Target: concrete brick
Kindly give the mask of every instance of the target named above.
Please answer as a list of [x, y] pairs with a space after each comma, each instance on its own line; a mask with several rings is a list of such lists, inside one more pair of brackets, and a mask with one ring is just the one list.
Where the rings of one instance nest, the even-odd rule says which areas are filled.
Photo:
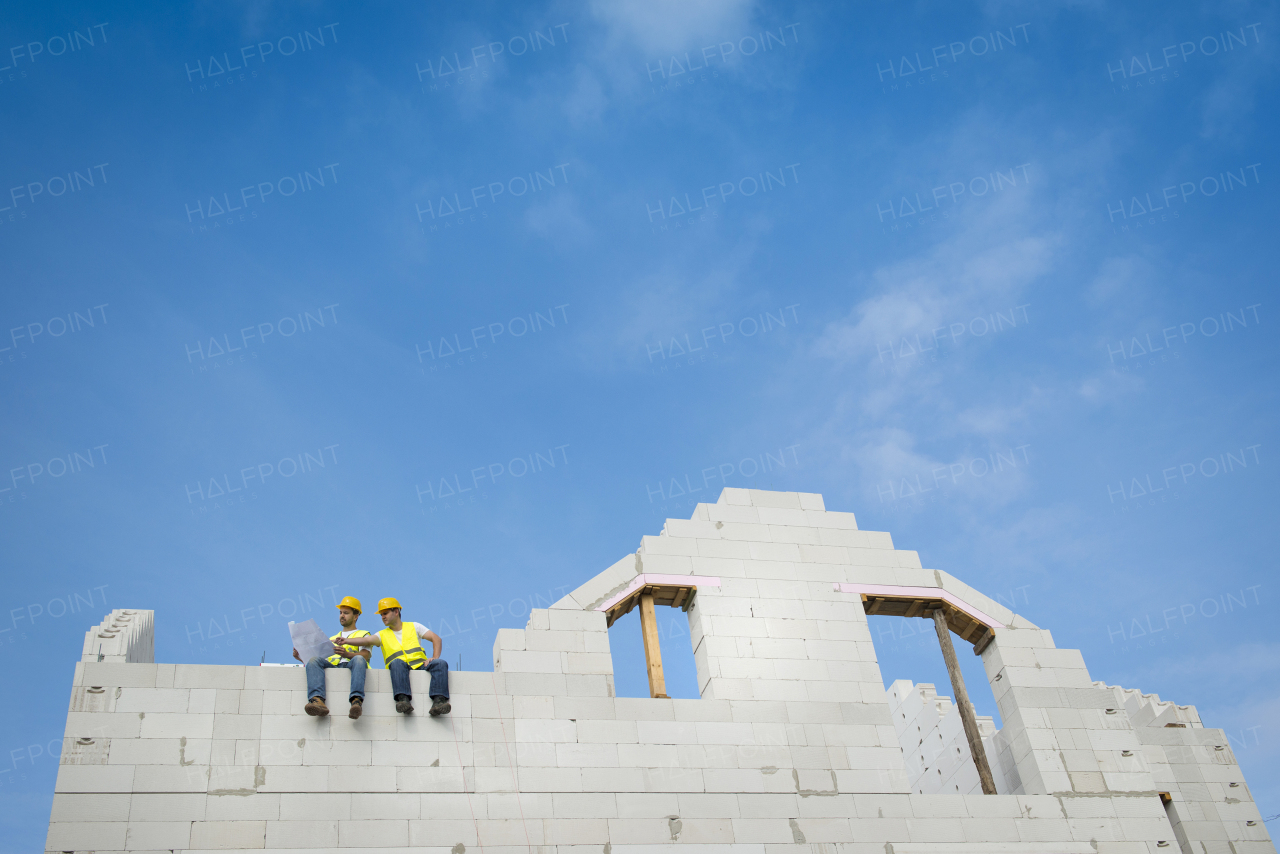
[[520, 673], [560, 673], [564, 671], [561, 652], [550, 651], [502, 650], [498, 664], [502, 672], [507, 674]]
[[359, 765], [366, 766], [371, 765], [371, 746], [370, 742], [350, 741], [326, 741], [309, 739], [302, 749], [302, 765], [343, 766]]
[[73, 822], [51, 822], [46, 839], [46, 850], [52, 851], [101, 850], [125, 850], [128, 824], [123, 822], [75, 821]]
[[256, 739], [261, 737], [262, 727], [262, 716], [260, 711], [243, 714], [214, 714], [213, 719], [213, 739]]
[[282, 793], [280, 799], [280, 821], [293, 821], [323, 819], [333, 819], [342, 820], [351, 818], [351, 795], [346, 793]]
[[444, 850], [460, 845], [466, 848], [478, 846], [475, 823], [465, 811], [457, 813], [452, 818], [408, 821], [408, 843], [410, 847]]
[[[216, 711], [218, 690], [210, 688], [199, 688], [197, 689], [190, 689], [189, 694], [190, 698], [188, 707], [185, 711], [191, 714], [211, 714]], [[226, 695], [234, 697], [235, 701], [234, 705], [238, 708], [238, 691], [223, 691]]]
[[71, 737], [114, 738], [138, 738], [140, 733], [143, 713], [68, 712], [65, 734]]
[[588, 744], [634, 744], [638, 742], [638, 731], [637, 722], [633, 721], [601, 720], [579, 720], [576, 724], [576, 739], [579, 743]]
[[198, 850], [251, 850], [264, 848], [266, 841], [266, 820], [249, 820], [233, 821], [202, 821], [193, 823], [191, 827], [191, 848]]
[[266, 821], [266, 848], [336, 848], [338, 844], [338, 820], [314, 820], [312, 821]]
[[569, 673], [564, 676], [566, 695], [574, 697], [585, 697], [612, 698], [614, 694], [612, 674], [577, 674]]
[[141, 720], [140, 737], [146, 739], [159, 739], [170, 738], [207, 739], [213, 738], [214, 714], [187, 714], [158, 713], [148, 714]]
[[129, 818], [131, 798], [131, 794], [54, 794], [50, 820], [53, 823], [74, 822], [127, 822]]
[[339, 846], [346, 848], [372, 848], [403, 847], [409, 844], [408, 820], [361, 820], [339, 821]]
[[548, 695], [557, 696], [569, 694], [566, 680], [563, 674], [547, 673], [504, 672], [503, 677], [508, 693], [514, 695]]
[[415, 820], [421, 817], [423, 795], [415, 793], [352, 793], [351, 798], [350, 812], [352, 820]]
[[155, 794], [137, 793], [132, 796], [129, 821], [134, 822], [179, 821], [199, 821], [205, 818], [207, 795], [202, 792], [181, 794]]
[[392, 767], [354, 766], [329, 766], [328, 788], [332, 792], [373, 793], [398, 791], [399, 769]]
[[[526, 719], [536, 718], [547, 719], [558, 717], [555, 713], [555, 698], [551, 696], [526, 696], [522, 695], [511, 698], [511, 714], [503, 717]], [[494, 733], [500, 733], [507, 727], [504, 719], [496, 722], [498, 728]]]
[[129, 822], [127, 829], [125, 847], [132, 851], [150, 851], [182, 849], [190, 847], [191, 822]]
[[283, 796], [279, 793], [261, 793], [226, 795], [218, 795], [211, 792], [206, 802], [206, 821], [213, 822], [249, 820], [261, 821], [268, 820], [278, 820], [280, 816], [280, 801]]
[[151, 688], [155, 688], [157, 675], [157, 664], [118, 663], [106, 662], [84, 662], [81, 674], [82, 684], [88, 686]]
[[115, 702], [115, 711], [135, 714], [139, 712], [156, 713], [168, 712], [179, 713], [187, 713], [190, 700], [190, 691], [186, 689], [160, 689], [149, 687], [122, 688], [119, 698]]
[[613, 665], [611, 655], [607, 653], [567, 652], [565, 656], [565, 669], [566, 673], [587, 674], [613, 674]]
[[521, 720], [517, 719], [509, 728], [513, 733], [515, 742], [576, 742], [576, 727], [573, 721], [556, 719], [531, 719]]
[[120, 765], [94, 766], [83, 766], [63, 765], [59, 767], [54, 793], [129, 793], [133, 791], [134, 766]]
[[325, 767], [309, 766], [278, 766], [264, 767], [264, 782], [256, 788], [260, 792], [325, 792], [330, 790], [329, 769]]
[[598, 846], [610, 842], [608, 822], [604, 819], [566, 819], [557, 818], [543, 820], [540, 825], [545, 845], [570, 846], [568, 845], [587, 845]]
[[[239, 690], [245, 688], [245, 670], [260, 670], [266, 668], [247, 668], [242, 666], [194, 665], [178, 664], [175, 671], [174, 688], [190, 688], [205, 689], [214, 688]], [[305, 686], [305, 675], [299, 667], [295, 678], [301, 678]]]
[[554, 811], [555, 817], [563, 819], [605, 819], [618, 817], [616, 794], [609, 792], [604, 793], [557, 793], [553, 795]]
[[207, 791], [209, 785], [210, 771], [209, 767], [191, 766], [173, 766], [135, 765], [131, 789], [136, 793], [194, 793]]
[[569, 744], [561, 743], [555, 745], [557, 765], [561, 767], [617, 767], [619, 763], [619, 746], [611, 744]]
[[[466, 790], [467, 769], [460, 767], [442, 767], [394, 768], [396, 775], [396, 792], [457, 792]], [[475, 774], [470, 774], [472, 781]]]
[[572, 768], [522, 766], [517, 769], [517, 777], [520, 790], [526, 792], [579, 792], [583, 790], [581, 768]]
[[595, 611], [574, 611], [556, 610], [548, 612], [549, 622], [549, 628], [553, 631], [596, 631], [603, 632], [607, 631], [606, 618], [603, 612]]

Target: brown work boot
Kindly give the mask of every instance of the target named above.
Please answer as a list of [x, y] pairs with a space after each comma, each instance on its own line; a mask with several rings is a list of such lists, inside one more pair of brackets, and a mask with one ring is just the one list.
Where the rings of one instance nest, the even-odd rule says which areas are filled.
[[438, 716], [447, 714], [452, 710], [448, 698], [441, 696], [433, 697], [433, 704], [428, 712], [432, 716]]
[[407, 714], [413, 712], [413, 707], [410, 698], [401, 695], [402, 699], [397, 699], [395, 708], [398, 713], [403, 713]]
[[329, 711], [324, 699], [320, 697], [313, 697], [304, 707], [305, 712], [311, 716], [323, 717], [328, 715]]
[[350, 700], [349, 718], [353, 720], [360, 718], [362, 711], [363, 699], [358, 697], [355, 697]]

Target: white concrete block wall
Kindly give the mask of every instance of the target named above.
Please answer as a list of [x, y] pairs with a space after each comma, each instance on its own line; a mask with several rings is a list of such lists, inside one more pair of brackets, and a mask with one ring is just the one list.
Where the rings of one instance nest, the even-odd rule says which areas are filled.
[[[1115, 692], [1092, 686], [1077, 652], [1055, 650], [1050, 635], [940, 572], [921, 569], [917, 553], [895, 550], [888, 534], [860, 531], [852, 514], [827, 511], [819, 495], [726, 489], [716, 504], [704, 504], [549, 608], [533, 610], [524, 629], [497, 632], [493, 673], [450, 673], [453, 713], [442, 718], [394, 713], [386, 670], [370, 671], [364, 717], [308, 718], [302, 669], [180, 665], [91, 658], [77, 665], [47, 845], [49, 852], [225, 851], [300, 848], [319, 852], [483, 849], [512, 854], [537, 846], [545, 854], [655, 854], [678, 842], [714, 854], [773, 854], [783, 848], [813, 854], [975, 854], [1002, 851], [1024, 854], [1159, 854], [1159, 842], [1228, 840], [1238, 854], [1275, 850], [1233, 793], [1239, 770], [1214, 749], [1215, 730], [1143, 725], [1140, 739]], [[990, 796], [955, 793], [971, 782], [946, 748], [960, 736], [951, 710], [922, 702], [895, 721], [860, 602], [832, 585], [848, 581], [943, 587], [1005, 623], [984, 657], [1006, 726], [989, 740], [1011, 793]], [[703, 699], [615, 698], [605, 614], [594, 609], [641, 573], [717, 575], [722, 586], [701, 588], [688, 615]], [[952, 794], [911, 793], [900, 737], [928, 715], [941, 747], [928, 753]], [[1154, 775], [1180, 782], [1173, 824], [1153, 791]], [[329, 696], [345, 696], [350, 676], [338, 670], [327, 674]], [[1139, 771], [1112, 759], [1133, 744], [1143, 752]], [[1093, 765], [1054, 769], [1050, 756], [1069, 752]], [[1075, 777], [1098, 774], [1109, 788], [1092, 792]], [[426, 693], [425, 674], [414, 673], [414, 691]], [[1149, 721], [1171, 719], [1162, 707]]]

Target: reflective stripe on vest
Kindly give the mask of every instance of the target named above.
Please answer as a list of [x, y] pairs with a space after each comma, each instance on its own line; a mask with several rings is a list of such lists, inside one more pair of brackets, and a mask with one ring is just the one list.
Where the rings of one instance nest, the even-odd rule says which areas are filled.
[[402, 632], [405, 636], [405, 641], [403, 645], [390, 628], [378, 632], [385, 666], [396, 660], [403, 660], [414, 670], [417, 664], [426, 662], [428, 658], [420, 643], [416, 630], [411, 623], [404, 622], [402, 626]]
[[[333, 665], [339, 665], [343, 662], [349, 660], [335, 653], [335, 654], [325, 659]], [[341, 644], [342, 648], [351, 652], [358, 653], [364, 648], [348, 644]], [[369, 631], [361, 630], [355, 630], [347, 637], [366, 637], [370, 635]], [[341, 632], [330, 637], [330, 640], [337, 646], [341, 636]]]

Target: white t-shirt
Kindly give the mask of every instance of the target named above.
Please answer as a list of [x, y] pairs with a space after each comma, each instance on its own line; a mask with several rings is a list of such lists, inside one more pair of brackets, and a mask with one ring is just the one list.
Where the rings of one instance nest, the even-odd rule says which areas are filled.
[[430, 631], [425, 625], [415, 622], [410, 623], [402, 623], [402, 630], [394, 633], [397, 638], [403, 647], [403, 632], [405, 627], [412, 626], [415, 630], [420, 640]]

